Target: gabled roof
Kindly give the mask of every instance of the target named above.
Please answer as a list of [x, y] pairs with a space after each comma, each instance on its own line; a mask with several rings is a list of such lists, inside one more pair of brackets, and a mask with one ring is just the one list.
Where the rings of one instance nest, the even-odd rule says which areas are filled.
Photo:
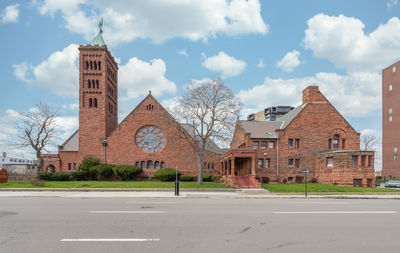
[[[216, 143], [211, 140], [209, 140], [206, 142], [206, 146], [205, 148], [207, 151], [219, 154], [223, 154], [223, 152]], [[188, 124], [180, 124], [190, 135], [193, 139], [195, 139], [198, 144], [200, 144], [200, 140], [199, 136], [196, 136], [193, 127]]]
[[306, 107], [307, 103], [306, 103], [297, 107], [284, 115], [276, 120], [277, 122], [281, 122], [282, 123], [280, 127], [280, 129], [285, 129], [298, 114]]
[[79, 129], [78, 129], [61, 145], [60, 151], [79, 151]]

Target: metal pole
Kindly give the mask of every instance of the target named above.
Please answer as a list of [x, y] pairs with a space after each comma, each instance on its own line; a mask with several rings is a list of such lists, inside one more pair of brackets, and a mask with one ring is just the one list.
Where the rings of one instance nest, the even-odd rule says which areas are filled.
[[303, 173], [305, 174], [305, 197], [307, 197], [307, 173]]
[[175, 188], [175, 196], [179, 196], [179, 188], [178, 173], [178, 168], [176, 165], [176, 173]]
[[276, 144], [277, 142], [276, 149], [276, 161], [277, 159], [276, 163], [277, 169], [276, 167], [277, 179], [278, 184], [279, 182], [279, 138], [276, 138]]

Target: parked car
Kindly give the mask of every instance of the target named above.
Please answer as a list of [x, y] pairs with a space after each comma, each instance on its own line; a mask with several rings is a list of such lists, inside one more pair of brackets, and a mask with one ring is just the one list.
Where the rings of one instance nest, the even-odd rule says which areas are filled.
[[388, 188], [386, 187], [400, 188], [400, 181], [395, 180], [391, 180], [385, 183], [385, 187]]

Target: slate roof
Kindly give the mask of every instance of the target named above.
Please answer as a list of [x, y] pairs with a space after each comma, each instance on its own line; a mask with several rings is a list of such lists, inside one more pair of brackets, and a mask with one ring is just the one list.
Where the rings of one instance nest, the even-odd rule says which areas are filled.
[[[205, 148], [207, 151], [219, 154], [223, 154], [224, 153], [219, 147], [216, 143], [210, 140], [208, 140]], [[198, 142], [199, 145], [200, 141], [200, 138], [197, 136], [195, 136], [195, 132], [192, 126], [191, 126], [187, 124], [181, 124], [184, 129]]]
[[79, 151], [79, 129], [78, 129], [61, 145], [61, 147], [60, 151]]

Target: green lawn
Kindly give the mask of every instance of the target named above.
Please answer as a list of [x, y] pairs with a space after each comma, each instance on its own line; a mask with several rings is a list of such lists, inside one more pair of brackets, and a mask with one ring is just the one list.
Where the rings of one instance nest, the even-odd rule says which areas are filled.
[[[30, 181], [10, 181], [7, 183], [0, 183], [0, 188], [174, 188], [174, 182], [148, 181], [125, 181], [127, 182], [119, 181], [51, 181], [45, 182], [45, 186], [36, 186], [32, 185]], [[220, 183], [205, 182], [204, 181], [202, 185], [198, 185], [197, 182], [180, 182], [180, 188], [232, 188]]]
[[[308, 192], [316, 193], [339, 192], [353, 192], [357, 193], [362, 192], [398, 192], [400, 195], [400, 190], [393, 189], [377, 188], [369, 188], [351, 187], [347, 187], [331, 185], [322, 184], [314, 183], [308, 183], [307, 188]], [[282, 193], [300, 193], [304, 192], [304, 184], [292, 183], [287, 184], [262, 184], [263, 187], [271, 192]]]

